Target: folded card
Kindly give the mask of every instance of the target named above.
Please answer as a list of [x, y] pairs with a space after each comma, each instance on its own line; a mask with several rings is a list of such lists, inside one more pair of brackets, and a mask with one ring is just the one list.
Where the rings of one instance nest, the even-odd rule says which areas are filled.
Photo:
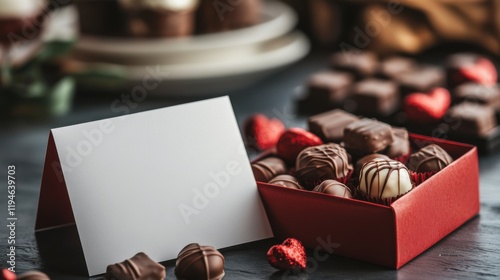
[[260, 198], [228, 96], [207, 100], [87, 123], [54, 129], [50, 133], [38, 207], [36, 229], [40, 230], [75, 223], [78, 231], [89, 275], [104, 273], [107, 265], [121, 261], [142, 250], [158, 262], [176, 258], [178, 252], [189, 243], [196, 242], [221, 248], [272, 237], [272, 233]]

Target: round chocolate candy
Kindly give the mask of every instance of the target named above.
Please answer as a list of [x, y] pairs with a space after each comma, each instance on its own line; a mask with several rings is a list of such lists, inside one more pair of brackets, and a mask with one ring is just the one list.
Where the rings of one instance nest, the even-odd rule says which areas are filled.
[[438, 171], [442, 169], [451, 163], [453, 159], [446, 151], [439, 146], [435, 144], [430, 144], [421, 149], [417, 152], [412, 154], [409, 159], [409, 169], [416, 172], [433, 172]]
[[268, 157], [256, 162], [251, 165], [254, 176], [256, 181], [265, 182], [269, 182], [273, 178], [279, 175], [286, 173], [287, 169], [284, 161], [277, 157]]
[[300, 182], [307, 188], [312, 189], [320, 182], [329, 179], [337, 179], [346, 177], [352, 169], [349, 165], [347, 151], [338, 144], [332, 143], [327, 144], [311, 147], [304, 149], [298, 156], [296, 162], [296, 173]]
[[282, 186], [289, 188], [298, 189], [303, 189], [303, 187], [301, 186], [296, 178], [290, 175], [282, 174], [284, 175], [279, 175], [269, 181], [269, 184], [279, 185]]
[[313, 191], [328, 194], [334, 196], [342, 197], [347, 198], [352, 198], [352, 193], [350, 189], [344, 184], [335, 180], [325, 180], [320, 184], [313, 189]]
[[376, 160], [384, 160], [391, 159], [387, 156], [382, 154], [374, 153], [375, 154], [370, 154], [363, 157], [356, 162], [355, 169], [356, 174], [360, 174], [359, 173], [363, 165], [368, 162]]
[[225, 276], [224, 267], [224, 258], [222, 254], [212, 246], [202, 246], [196, 243], [191, 243], [183, 248], [180, 252], [176, 261], [174, 272], [178, 278], [188, 280], [216, 280], [221, 279]]
[[359, 179], [359, 190], [365, 195], [372, 198], [395, 198], [408, 192], [412, 189], [412, 185], [409, 172], [405, 165], [398, 161], [392, 160], [376, 160], [364, 164], [360, 172]]

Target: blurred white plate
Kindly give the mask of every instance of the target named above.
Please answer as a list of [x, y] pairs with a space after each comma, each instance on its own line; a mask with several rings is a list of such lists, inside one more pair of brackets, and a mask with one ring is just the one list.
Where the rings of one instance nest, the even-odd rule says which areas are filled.
[[[308, 53], [310, 47], [308, 39], [300, 32], [294, 32], [255, 45], [255, 54], [235, 58], [225, 57], [219, 60], [201, 60], [189, 63], [160, 65], [156, 64], [137, 66], [123, 65], [108, 63], [91, 62], [74, 59], [70, 62], [74, 69], [91, 69], [101, 71], [120, 71], [125, 74], [127, 82], [121, 90], [130, 90], [137, 85], [143, 85], [143, 80], [150, 75], [147, 69], [154, 69], [159, 66], [162, 81], [155, 89], [148, 91], [148, 94], [172, 97], [183, 97], [220, 94], [246, 86], [256, 82], [273, 72], [302, 58]], [[88, 87], [96, 88], [97, 84], [87, 84]], [[204, 52], [199, 53], [203, 54], [208, 55]]]
[[297, 22], [297, 17], [294, 11], [283, 3], [274, 1], [265, 1], [262, 10], [263, 21], [259, 24], [249, 27], [223, 32], [198, 35], [186, 38], [164, 39], [118, 38], [81, 36], [75, 46], [73, 55], [80, 60], [99, 62], [110, 62], [120, 64], [137, 64], [160, 63], [168, 64], [198, 62], [209, 59], [216, 59], [220, 56], [238, 56], [252, 54], [257, 52], [255, 45], [260, 43], [283, 35], [291, 31]]

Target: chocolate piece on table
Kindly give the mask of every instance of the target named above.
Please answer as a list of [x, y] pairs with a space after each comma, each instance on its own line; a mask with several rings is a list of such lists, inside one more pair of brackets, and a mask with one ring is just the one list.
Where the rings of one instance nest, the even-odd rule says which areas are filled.
[[391, 81], [376, 79], [365, 79], [352, 86], [349, 99], [354, 106], [357, 113], [365, 115], [380, 115], [385, 116], [389, 115], [397, 110], [399, 105], [399, 96], [398, 87], [395, 82]]
[[458, 53], [448, 56], [445, 62], [446, 68], [447, 82], [448, 88], [453, 88], [461, 84], [469, 82], [474, 82], [491, 85], [497, 82], [497, 74], [494, 64], [486, 58], [480, 55], [473, 53]]
[[409, 192], [412, 188], [412, 184], [409, 172], [405, 165], [398, 161], [392, 160], [379, 160], [366, 163], [361, 169], [359, 177], [359, 190], [365, 195], [372, 198], [394, 198]]
[[365, 51], [365, 52], [341, 51], [335, 53], [331, 55], [330, 60], [330, 64], [331, 68], [337, 70], [342, 71], [346, 71], [351, 73], [358, 79], [362, 79], [374, 75], [377, 70], [378, 66], [378, 59], [375, 53]]
[[441, 170], [451, 163], [453, 159], [444, 149], [439, 146], [435, 144], [431, 144], [422, 148], [418, 151], [410, 156], [408, 165], [410, 170], [417, 172], [435, 172]]
[[388, 160], [390, 159], [387, 155], [375, 153], [373, 154], [369, 154], [361, 158], [356, 162], [355, 169], [355, 175], [359, 175], [359, 173], [361, 170], [364, 164], [365, 164], [372, 161], [381, 160]]
[[227, 1], [223, 1], [201, 0], [200, 3], [199, 17], [198, 24], [202, 32], [208, 33], [232, 30], [250, 26], [257, 24], [262, 21], [262, 0], [249, 0]]
[[377, 72], [377, 76], [381, 78], [388, 79], [393, 79], [402, 73], [408, 72], [414, 69], [417, 65], [416, 61], [410, 58], [403, 57], [399, 56], [393, 56], [385, 59], [380, 62]]
[[320, 107], [324, 104], [334, 106], [340, 106], [346, 97], [347, 93], [346, 88], [354, 82], [354, 78], [350, 73], [334, 71], [325, 71], [321, 72], [315, 73], [309, 77], [307, 84], [309, 97], [307, 98], [314, 100]]
[[347, 149], [351, 149], [358, 152], [367, 153], [374, 153], [382, 150], [389, 146], [394, 141], [394, 137], [392, 127], [385, 123], [372, 119], [363, 118], [346, 126], [344, 130], [344, 142]]
[[269, 182], [273, 178], [279, 175], [286, 173], [287, 169], [284, 161], [277, 157], [268, 157], [261, 160], [251, 164], [252, 170], [255, 177], [256, 181], [265, 182]]
[[29, 271], [27, 272], [20, 274], [22, 275], [17, 276], [17, 280], [50, 280], [50, 278], [44, 273], [37, 271]]
[[319, 181], [330, 179], [344, 178], [349, 174], [352, 168], [349, 164], [346, 150], [339, 145], [334, 143], [329, 143], [323, 145], [315, 146], [304, 149], [298, 156], [296, 162], [296, 173], [299, 180], [305, 188], [310, 189], [314, 188]]
[[271, 184], [283, 186], [288, 188], [297, 189], [303, 189], [303, 187], [301, 186], [296, 178], [290, 175], [282, 174], [284, 175], [279, 175], [269, 181], [269, 184]]
[[450, 108], [447, 113], [447, 118], [453, 120], [459, 124], [451, 133], [474, 136], [485, 136], [498, 125], [497, 124], [495, 115], [495, 111], [492, 107], [474, 103], [464, 102]]
[[394, 141], [388, 147], [384, 152], [388, 157], [392, 158], [396, 158], [407, 154], [410, 153], [410, 145], [408, 132], [405, 128], [401, 128], [393, 127]]
[[126, 15], [122, 10], [118, 1], [94, 1], [78, 0], [73, 2], [77, 8], [79, 23], [78, 25], [80, 34], [96, 36], [115, 37], [123, 37], [127, 35], [126, 27], [127, 23]]
[[495, 106], [500, 104], [500, 85], [487, 85], [476, 83], [469, 82], [460, 85], [453, 90], [455, 103], [460, 103], [466, 101], [487, 105]]
[[360, 119], [356, 116], [339, 109], [334, 110], [317, 115], [312, 116], [308, 118], [308, 126], [310, 131], [319, 137], [325, 142], [332, 142], [339, 143], [342, 141], [344, 128], [349, 124]]
[[224, 267], [225, 258], [222, 254], [212, 246], [202, 246], [196, 243], [191, 243], [183, 248], [178, 255], [175, 266], [174, 273], [179, 279], [192, 280], [216, 280], [221, 279], [225, 276]]
[[445, 80], [445, 73], [443, 69], [439, 67], [422, 65], [413, 69], [412, 71], [405, 72], [395, 76], [394, 79], [400, 86], [400, 94], [406, 95], [419, 92], [421, 93], [425, 93], [436, 87], [444, 86]]
[[320, 184], [313, 189], [313, 191], [328, 194], [334, 196], [342, 197], [347, 198], [353, 198], [352, 193], [350, 189], [344, 184], [335, 180], [325, 180]]
[[130, 259], [128, 259], [122, 262], [107, 266], [106, 273], [103, 279], [110, 280], [163, 280], [166, 275], [165, 269], [163, 266], [149, 258], [144, 252], [138, 253]]

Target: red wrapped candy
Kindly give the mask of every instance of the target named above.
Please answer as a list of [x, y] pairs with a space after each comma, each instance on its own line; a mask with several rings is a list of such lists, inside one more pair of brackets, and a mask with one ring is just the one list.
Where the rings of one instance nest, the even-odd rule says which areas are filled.
[[269, 264], [274, 267], [281, 270], [298, 270], [302, 271], [306, 269], [307, 256], [304, 248], [300, 241], [296, 239], [292, 238], [288, 238], [280, 245], [275, 245], [271, 247], [267, 253], [267, 256]]
[[259, 150], [264, 150], [269, 149], [274, 147], [285, 130], [284, 124], [278, 119], [269, 119], [264, 115], [260, 114], [256, 114], [247, 119], [244, 124], [244, 133], [246, 141], [248, 146], [255, 148]]
[[310, 132], [300, 128], [290, 128], [282, 134], [278, 141], [277, 146], [277, 153], [279, 157], [293, 163], [297, 157], [300, 152], [304, 149], [308, 147], [315, 146], [323, 144], [322, 140], [318, 137]]

